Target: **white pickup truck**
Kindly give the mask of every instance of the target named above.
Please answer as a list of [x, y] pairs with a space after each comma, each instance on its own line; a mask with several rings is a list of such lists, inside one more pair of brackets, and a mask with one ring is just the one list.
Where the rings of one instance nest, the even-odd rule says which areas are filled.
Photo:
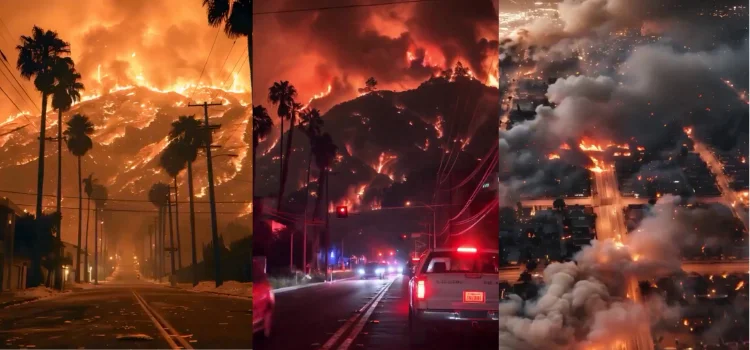
[[499, 251], [495, 249], [479, 249], [472, 247], [460, 247], [451, 249], [435, 249], [430, 251], [420, 260], [410, 281], [409, 326], [412, 340], [419, 343], [423, 342], [426, 332], [436, 327], [445, 326], [451, 327], [468, 325], [474, 328], [485, 328], [497, 331], [498, 327], [499, 293], [499, 282], [498, 273]]

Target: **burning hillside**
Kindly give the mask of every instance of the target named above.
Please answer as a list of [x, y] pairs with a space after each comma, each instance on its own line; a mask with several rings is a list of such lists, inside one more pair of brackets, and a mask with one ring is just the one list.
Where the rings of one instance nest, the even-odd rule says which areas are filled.
[[[497, 90], [472, 79], [452, 82], [443, 78], [434, 78], [422, 84], [419, 88], [402, 92], [382, 91], [373, 92], [335, 106], [323, 115], [325, 131], [331, 134], [338, 149], [333, 164], [330, 187], [331, 198], [338, 205], [348, 205], [355, 210], [375, 210], [391, 200], [391, 205], [402, 205], [401, 198], [409, 192], [413, 195], [434, 185], [439, 166], [451, 167], [455, 173], [467, 173], [492, 159], [483, 159], [490, 156], [497, 139], [496, 127], [497, 103]], [[269, 139], [258, 145], [256, 196], [272, 196], [278, 192], [279, 152], [276, 139]], [[289, 206], [296, 206], [304, 200], [304, 191], [310, 146], [308, 138], [303, 133], [295, 133], [287, 189]], [[318, 170], [313, 163], [311, 181], [311, 194], [318, 196], [315, 186]]]
[[[128, 210], [155, 210], [149, 202], [131, 202], [147, 200], [148, 188], [157, 181], [170, 182], [169, 178], [158, 165], [159, 155], [167, 144], [167, 134], [173, 121], [180, 115], [195, 115], [202, 117], [202, 109], [187, 106], [186, 97], [176, 92], [165, 92], [143, 87], [119, 87], [106, 94], [87, 98], [62, 116], [66, 119], [77, 113], [88, 115], [95, 127], [93, 148], [82, 160], [83, 176], [93, 173], [98, 182], [108, 188], [111, 200], [107, 206], [113, 210], [115, 221], [124, 225], [128, 224], [127, 213], [117, 213], [117, 209]], [[221, 145], [221, 149], [215, 152], [214, 168], [219, 212], [235, 214], [222, 215], [227, 221], [249, 213], [250, 184], [249, 149], [250, 110], [246, 101], [248, 94], [201, 87], [193, 97], [213, 101], [222, 101], [225, 105], [208, 109], [211, 122], [223, 125], [214, 135], [214, 144]], [[20, 191], [35, 188], [37, 159], [36, 130], [30, 126], [1, 137], [3, 155], [0, 165], [0, 183], [14, 183], [13, 188], [5, 186], [2, 190]], [[77, 186], [75, 181], [78, 177], [75, 159], [63, 145], [63, 238], [72, 241], [77, 229]], [[207, 176], [205, 158], [202, 154], [194, 164], [194, 184], [197, 201], [207, 201]], [[57, 164], [56, 147], [48, 147], [46, 160], [45, 194], [54, 194]], [[16, 115], [0, 125], [0, 134], [14, 129], [38, 118], [34, 115], [20, 116]], [[34, 196], [2, 193], [33, 212]], [[186, 173], [182, 172], [178, 178], [181, 201], [187, 201]], [[47, 135], [56, 135], [57, 125], [56, 114], [48, 116]], [[54, 210], [54, 195], [44, 199], [45, 211]], [[209, 208], [204, 205], [197, 205], [196, 210], [204, 212]], [[116, 199], [130, 199], [122, 203]], [[232, 156], [217, 156], [223, 154]]]

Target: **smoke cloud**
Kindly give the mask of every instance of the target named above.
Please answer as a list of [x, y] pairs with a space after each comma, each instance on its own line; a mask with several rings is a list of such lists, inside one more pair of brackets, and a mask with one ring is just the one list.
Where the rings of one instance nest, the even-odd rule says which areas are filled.
[[[363, 87], [366, 79], [372, 76], [379, 82], [378, 89], [403, 90], [413, 88], [431, 76], [447, 68], [451, 68], [459, 61], [470, 68], [477, 79], [487, 81], [489, 75], [497, 72], [497, 12], [490, 0], [468, 2], [445, 2], [368, 7], [263, 15], [257, 16], [254, 30], [255, 50], [254, 64], [260, 68], [254, 79], [258, 91], [254, 97], [257, 104], [267, 100], [268, 89], [274, 81], [287, 80], [297, 87], [300, 101], [306, 102], [314, 95], [325, 91], [332, 86], [328, 101], [316, 101], [315, 106], [325, 110], [335, 104], [357, 96], [357, 88]], [[307, 1], [287, 0], [256, 6], [255, 13], [285, 9], [301, 9], [311, 7]], [[317, 1], [316, 6], [336, 5], [333, 1]], [[354, 1], [361, 4], [366, 1]]]
[[677, 198], [668, 195], [655, 204], [654, 215], [643, 220], [640, 230], [628, 235], [623, 246], [611, 240], [593, 241], [575, 256], [573, 262], [551, 264], [545, 268], [543, 275], [544, 287], [537, 300], [525, 303], [515, 295], [500, 307], [500, 339], [501, 349], [574, 349], [612, 344], [617, 341], [624, 341], [634, 334], [646, 331], [657, 322], [677, 317], [677, 310], [670, 308], [660, 298], [649, 299], [642, 303], [636, 303], [627, 299], [625, 282], [633, 280], [647, 280], [666, 276], [680, 270], [679, 246], [674, 244], [683, 240], [686, 227], [672, 219], [672, 214], [676, 207]]

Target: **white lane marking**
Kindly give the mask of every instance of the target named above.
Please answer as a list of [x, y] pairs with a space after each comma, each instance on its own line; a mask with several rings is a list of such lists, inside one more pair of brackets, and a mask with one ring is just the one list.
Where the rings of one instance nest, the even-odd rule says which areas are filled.
[[392, 279], [384, 288], [382, 293], [380, 293], [376, 299], [369, 306], [367, 311], [360, 319], [349, 335], [339, 347], [338, 350], [347, 350], [362, 330], [364, 326], [368, 321], [378, 304], [387, 292], [392, 284], [394, 283], [395, 279]]
[[319, 350], [328, 350], [332, 349], [344, 333], [351, 327], [367, 308], [375, 302], [381, 296], [386, 292], [395, 279], [391, 279], [391, 281], [381, 288], [376, 295], [361, 308], [359, 309], [357, 313], [350, 317], [331, 337]]
[[[163, 337], [166, 333], [168, 337], [168, 344], [176, 346], [172, 349], [193, 349], [193, 348], [175, 328], [154, 309], [149, 306], [145, 299], [133, 290], [132, 292], [140, 304], [149, 315], [156, 325]], [[181, 347], [176, 344], [172, 338], [175, 338], [180, 343]]]

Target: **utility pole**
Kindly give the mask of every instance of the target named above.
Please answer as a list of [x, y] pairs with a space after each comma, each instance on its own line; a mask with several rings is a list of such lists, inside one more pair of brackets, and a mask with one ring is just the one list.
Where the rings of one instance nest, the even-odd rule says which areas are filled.
[[174, 236], [172, 216], [171, 190], [168, 196], [168, 205], [170, 238], [170, 248], [169, 248], [171, 264], [171, 268], [170, 285], [175, 286], [176, 284], [175, 267], [175, 252], [176, 250], [174, 244]]
[[189, 107], [195, 107], [202, 106], [204, 110], [204, 128], [207, 133], [206, 152], [208, 176], [209, 188], [209, 195], [212, 230], [212, 239], [213, 243], [216, 287], [222, 286], [223, 282], [221, 274], [220, 261], [220, 253], [217, 223], [216, 212], [213, 174], [211, 150], [212, 146], [212, 130], [218, 129], [220, 125], [209, 125], [208, 108], [210, 106], [218, 106], [223, 104], [221, 103], [209, 103], [205, 102], [201, 104], [188, 104]]

